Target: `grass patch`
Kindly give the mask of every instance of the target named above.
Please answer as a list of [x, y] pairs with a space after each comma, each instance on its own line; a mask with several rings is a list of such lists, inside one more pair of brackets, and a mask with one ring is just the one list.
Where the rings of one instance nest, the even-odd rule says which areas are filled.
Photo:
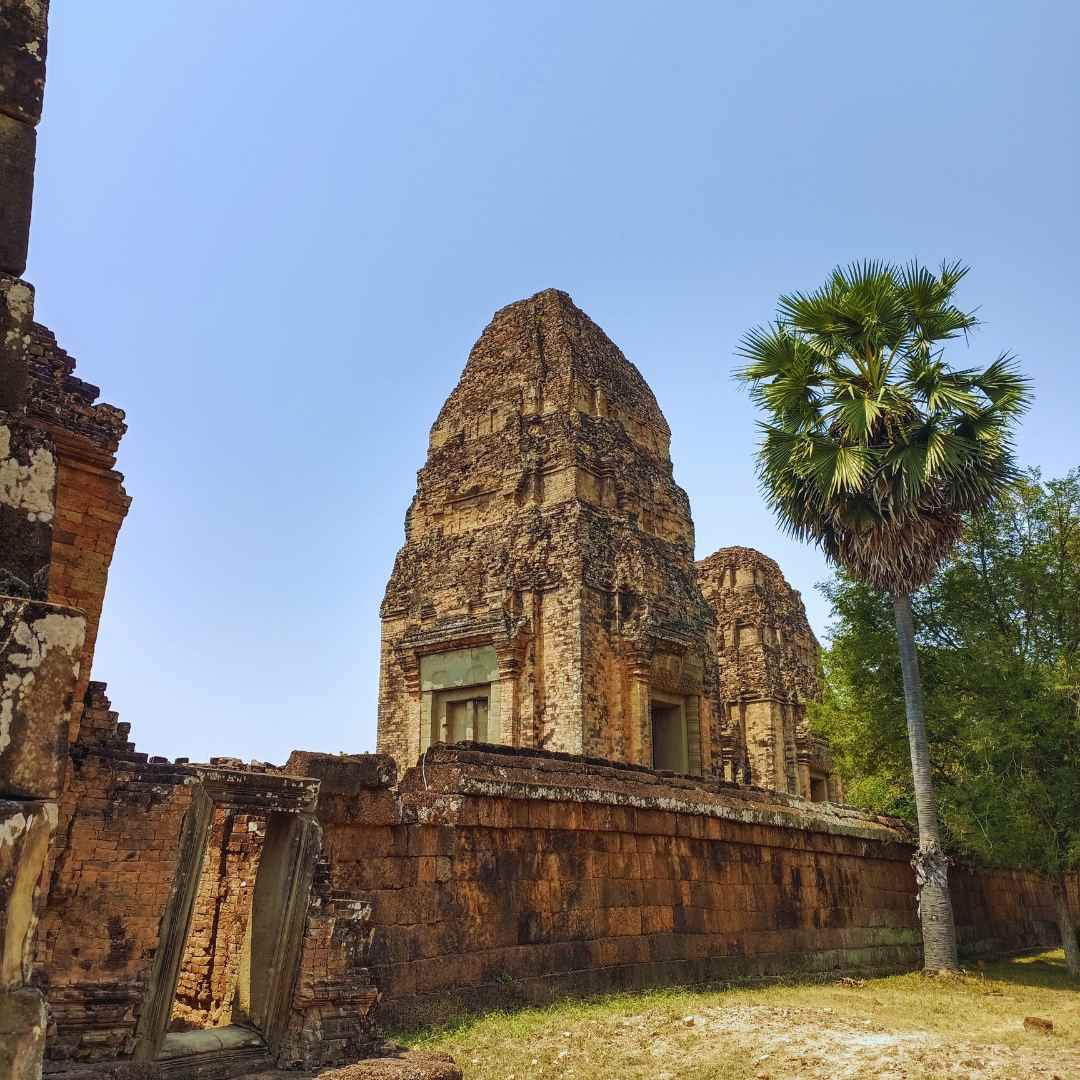
[[[634, 994], [619, 994], [465, 1018], [451, 1026], [395, 1035], [406, 1045], [451, 1052], [468, 1080], [707, 1080], [738, 1080], [872, 1076], [881, 1080], [895, 1073], [916, 1080], [975, 1075], [999, 1079], [1080, 1075], [1059, 1069], [1080, 1067], [1080, 982], [1067, 976], [1061, 951], [991, 963], [959, 976], [934, 978], [913, 974], [823, 984], [791, 981], [766, 987], [717, 990], [668, 989]], [[1048, 1018], [1055, 1024], [1052, 1037], [1025, 1031], [1022, 1019], [1030, 1014]]]

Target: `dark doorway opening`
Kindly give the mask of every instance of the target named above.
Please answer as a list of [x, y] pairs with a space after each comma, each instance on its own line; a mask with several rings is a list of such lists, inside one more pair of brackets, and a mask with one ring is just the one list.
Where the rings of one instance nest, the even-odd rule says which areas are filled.
[[687, 737], [684, 705], [680, 702], [654, 699], [651, 704], [651, 714], [653, 761], [654, 769], [686, 774], [689, 770]]

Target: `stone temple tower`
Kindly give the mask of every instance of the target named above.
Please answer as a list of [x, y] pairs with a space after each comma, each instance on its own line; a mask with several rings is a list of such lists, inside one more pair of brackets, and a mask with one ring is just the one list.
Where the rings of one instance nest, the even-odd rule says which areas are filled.
[[431, 429], [429, 450], [406, 521], [406, 542], [398, 555], [383, 601], [378, 748], [409, 764], [432, 742], [472, 740], [570, 752], [685, 772], [741, 777], [743, 737], [727, 727], [720, 703], [713, 614], [695, 580], [693, 526], [686, 494], [673, 480], [669, 428], [642, 374], [564, 292], [548, 290], [499, 310], [471, 352], [461, 377]]
[[751, 781], [758, 786], [792, 793], [816, 801], [841, 801], [842, 791], [828, 749], [807, 727], [806, 705], [820, 696], [819, 659], [820, 647], [808, 621], [800, 594], [789, 585], [775, 561], [750, 547], [724, 547], [697, 564], [698, 582], [717, 619], [715, 636], [723, 708], [745, 734]]

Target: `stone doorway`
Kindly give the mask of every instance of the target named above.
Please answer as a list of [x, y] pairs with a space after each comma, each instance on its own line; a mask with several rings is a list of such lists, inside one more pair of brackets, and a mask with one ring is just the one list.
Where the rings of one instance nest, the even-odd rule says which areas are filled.
[[201, 773], [182, 829], [175, 887], [163, 917], [155, 964], [137, 1029], [136, 1059], [156, 1062], [162, 1076], [230, 1076], [272, 1063], [284, 1037], [306, 919], [308, 900], [321, 833], [313, 814], [319, 782], [272, 774], [206, 768]]
[[250, 931], [254, 888], [267, 827], [266, 814], [248, 813], [234, 807], [216, 806], [201, 871], [192, 918], [170, 1014], [169, 1035], [232, 1026], [250, 1026]]
[[689, 759], [685, 704], [681, 699], [658, 694], [654, 692], [650, 704], [653, 761], [651, 765], [654, 769], [684, 774], [689, 772]]
[[490, 692], [490, 687], [486, 685], [470, 687], [459, 690], [441, 692], [435, 695], [435, 707], [433, 711], [433, 724], [432, 741], [451, 743], [464, 741], [487, 742]]

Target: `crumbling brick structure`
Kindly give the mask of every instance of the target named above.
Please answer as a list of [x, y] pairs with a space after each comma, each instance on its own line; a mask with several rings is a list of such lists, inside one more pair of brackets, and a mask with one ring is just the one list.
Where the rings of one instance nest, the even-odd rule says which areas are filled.
[[[501, 311], [484, 334], [436, 425], [384, 606], [379, 741], [394, 757], [295, 752], [283, 768], [219, 758], [206, 765], [139, 754], [100, 681], [88, 680], [113, 546], [129, 502], [113, 466], [124, 417], [73, 374], [73, 363], [33, 317], [33, 290], [22, 279], [45, 51], [44, 0], [9, 0], [0, 18], [0, 470], [0, 1079], [32, 1080], [54, 1075], [223, 1078], [270, 1066], [307, 1067], [350, 1061], [372, 1049], [377, 1004], [385, 1023], [424, 1023], [466, 1006], [549, 1000], [559, 994], [780, 975], [893, 970], [919, 961], [910, 836], [902, 825], [835, 804], [807, 803], [828, 763], [807, 741], [801, 709], [816, 691], [816, 646], [800, 603], [769, 559], [744, 549], [725, 549], [695, 568], [688, 499], [672, 478], [667, 425], [640, 374], [564, 294], [550, 291]], [[1034, 874], [958, 870], [951, 874], [960, 940], [973, 953], [1054, 944], [1057, 931], [1050, 883]]]
[[170, 1016], [170, 1031], [224, 1027], [248, 1020], [241, 1008], [238, 992], [240, 972], [252, 910], [255, 881], [266, 832], [265, 817], [219, 806], [215, 811]]
[[787, 583], [775, 561], [753, 549], [728, 546], [697, 563], [697, 580], [716, 618], [715, 635], [723, 705], [730, 714], [738, 717], [738, 728], [745, 732], [752, 783], [817, 801], [840, 801], [843, 792], [826, 744], [808, 729], [805, 706], [820, 696], [820, 647], [807, 619], [800, 594]]
[[[134, 750], [100, 683], [91, 683], [79, 739], [70, 749], [70, 776], [62, 797], [50, 875], [52, 887], [38, 936], [37, 983], [46, 992], [49, 1008], [48, 1071], [79, 1071], [94, 1077], [97, 1062], [158, 1060], [170, 1075], [185, 1075], [222, 1056], [237, 1069], [346, 1061], [362, 1055], [373, 1043], [370, 1013], [378, 997], [366, 964], [371, 910], [366, 899], [329, 888], [315, 811], [320, 782], [267, 766], [245, 768], [236, 763], [200, 765], [149, 757]], [[220, 1046], [208, 1052], [197, 1037], [209, 1028], [220, 1032]]]
[[[510, 1003], [546, 1003], [562, 995], [780, 976], [792, 973], [878, 972], [912, 968], [921, 951], [909, 833], [899, 823], [840, 806], [817, 806], [784, 794], [559, 754], [489, 746], [435, 747], [394, 785], [392, 760], [376, 756], [294, 755], [287, 768], [334, 783], [338, 795], [318, 802], [331, 887], [369, 897], [372, 907], [371, 972], [382, 995], [379, 1014], [387, 1024], [408, 1026], [446, 1019], [464, 1006], [505, 1008]], [[1047, 880], [1029, 873], [956, 869], [951, 874], [959, 937], [967, 953], [981, 955], [1056, 942], [1052, 893]]]
[[27, 413], [35, 291], [21, 276], [25, 268], [32, 203], [37, 124], [40, 118], [45, 76], [47, 1], [9, 0], [0, 8], [0, 1078], [35, 1080], [40, 1075], [46, 1025], [44, 997], [32, 983], [36, 930], [49, 887], [48, 852], [57, 822], [73, 699], [88, 622], [75, 608], [51, 602], [52, 552], [57, 524], [59, 456], [53, 440]]
[[689, 500], [673, 478], [669, 428], [643, 376], [565, 293], [549, 290], [500, 310], [473, 348], [460, 380], [432, 427], [428, 454], [406, 522], [406, 538], [384, 596], [378, 747], [408, 762], [433, 743], [468, 739], [505, 745], [554, 749], [685, 773], [736, 779], [821, 800], [841, 797], [826, 750], [806, 727], [805, 705], [817, 695], [818, 647], [799, 599], [771, 559], [745, 548], [726, 548], [695, 566]]
[[33, 422], [50, 435], [57, 453], [57, 502], [52, 541], [48, 591], [50, 601], [80, 609], [86, 617], [87, 628], [72, 716], [71, 740], [77, 736], [82, 704], [90, 677], [94, 650], [116, 538], [131, 502], [123, 487], [123, 476], [114, 468], [117, 449], [126, 429], [123, 411], [107, 403], [96, 403], [100, 389], [75, 376], [75, 360], [58, 345], [52, 331], [36, 323], [31, 325], [28, 352], [30, 375], [28, 413]]
[[464, 373], [432, 427], [428, 454], [406, 522], [406, 543], [399, 554], [384, 598], [378, 746], [409, 763], [432, 743], [472, 739], [642, 763], [682, 773], [742, 775], [741, 741], [718, 706], [718, 676], [711, 636], [713, 616], [695, 582], [692, 523], [687, 495], [673, 480], [669, 428], [646, 381], [604, 333], [563, 292], [549, 290], [500, 310], [471, 351]]

